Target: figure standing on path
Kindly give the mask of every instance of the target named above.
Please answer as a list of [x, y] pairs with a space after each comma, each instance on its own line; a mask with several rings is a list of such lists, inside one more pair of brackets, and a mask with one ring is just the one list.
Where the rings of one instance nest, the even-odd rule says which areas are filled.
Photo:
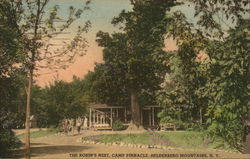
[[80, 134], [81, 126], [81, 121], [82, 120], [78, 119], [76, 124], [78, 133], [78, 136]]
[[69, 123], [67, 119], [65, 119], [64, 122], [64, 132], [67, 136], [68, 132]]
[[74, 135], [74, 124], [75, 126], [74, 122], [75, 124], [74, 119], [71, 118], [70, 121], [70, 127], [71, 135]]
[[88, 128], [88, 119], [85, 115], [83, 123], [83, 128], [86, 129]]

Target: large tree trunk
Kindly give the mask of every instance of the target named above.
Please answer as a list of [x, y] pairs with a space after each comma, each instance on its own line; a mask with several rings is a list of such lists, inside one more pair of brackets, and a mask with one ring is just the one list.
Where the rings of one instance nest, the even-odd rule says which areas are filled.
[[26, 122], [25, 126], [26, 130], [26, 135], [25, 142], [26, 154], [25, 152], [26, 159], [30, 159], [30, 105], [31, 95], [31, 91], [33, 79], [33, 70], [31, 70], [29, 74], [28, 85], [27, 89], [26, 90], [27, 95], [26, 104]]
[[132, 117], [131, 122], [127, 130], [145, 130], [142, 125], [141, 116], [141, 109], [139, 104], [138, 103], [138, 94], [134, 91], [132, 91], [131, 94], [131, 107]]
[[33, 82], [33, 72], [35, 68], [35, 56], [37, 53], [37, 45], [36, 47], [37, 34], [39, 23], [41, 11], [41, 0], [38, 0], [37, 3], [37, 9], [36, 20], [34, 28], [34, 34], [32, 47], [31, 54], [32, 52], [31, 61], [31, 65], [29, 69], [29, 73], [28, 86], [26, 91], [27, 91], [26, 116], [26, 145], [25, 143], [26, 151], [26, 159], [30, 159], [30, 108], [31, 94], [31, 90]]

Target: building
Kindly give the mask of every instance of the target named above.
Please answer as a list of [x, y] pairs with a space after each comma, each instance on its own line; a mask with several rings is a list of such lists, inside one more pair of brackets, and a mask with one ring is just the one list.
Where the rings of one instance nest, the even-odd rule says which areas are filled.
[[[131, 119], [131, 112], [128, 106], [112, 106], [104, 104], [90, 104], [89, 107], [89, 128], [100, 129], [111, 129], [112, 125], [115, 120], [120, 120], [124, 125], [128, 125]], [[159, 118], [157, 117], [157, 113], [160, 112], [161, 108], [159, 106], [155, 105], [152, 105], [148, 106], [143, 106], [142, 108], [141, 115], [141, 119], [144, 127], [149, 128], [154, 128], [159, 127]]]

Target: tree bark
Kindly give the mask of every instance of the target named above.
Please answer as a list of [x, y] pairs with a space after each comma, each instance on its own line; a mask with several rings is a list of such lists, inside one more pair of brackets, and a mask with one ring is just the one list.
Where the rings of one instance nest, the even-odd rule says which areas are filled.
[[31, 91], [33, 80], [33, 70], [30, 70], [28, 82], [28, 86], [26, 91], [27, 95], [26, 104], [26, 122], [25, 126], [26, 130], [26, 136], [25, 140], [26, 142], [25, 141], [26, 154], [25, 152], [26, 159], [30, 159], [30, 103], [31, 95]]
[[127, 130], [145, 130], [142, 125], [141, 116], [141, 112], [140, 105], [138, 103], [138, 96], [137, 92], [133, 91], [131, 93], [131, 109], [132, 115], [131, 122]]
[[30, 159], [30, 108], [31, 94], [31, 90], [33, 82], [33, 72], [35, 68], [35, 56], [37, 53], [37, 49], [36, 45], [37, 35], [38, 28], [40, 17], [41, 9], [41, 2], [42, 1], [38, 0], [37, 3], [38, 8], [37, 9], [36, 19], [34, 28], [34, 32], [33, 43], [31, 53], [32, 53], [31, 58], [29, 72], [29, 76], [27, 92], [26, 110], [26, 141], [25, 145], [26, 149], [26, 154], [25, 152], [26, 159]]
[[136, 92], [132, 92], [131, 95], [131, 103], [132, 119], [132, 123], [136, 125], [138, 128], [141, 124], [141, 120], [140, 107], [138, 103], [138, 96]]

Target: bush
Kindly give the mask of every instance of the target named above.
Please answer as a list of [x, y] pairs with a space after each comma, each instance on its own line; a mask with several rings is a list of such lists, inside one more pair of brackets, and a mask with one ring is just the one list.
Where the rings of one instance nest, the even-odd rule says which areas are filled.
[[17, 148], [21, 146], [22, 144], [20, 140], [16, 137], [13, 131], [4, 129], [1, 129], [0, 132], [0, 157], [5, 157], [7, 154], [9, 149]]
[[124, 130], [125, 128], [123, 124], [120, 120], [117, 120], [113, 122], [112, 129], [116, 131], [120, 130]]
[[0, 157], [5, 157], [7, 154], [7, 150], [14, 148], [17, 148], [21, 146], [21, 142], [15, 135], [13, 131], [11, 131], [11, 129], [17, 127], [16, 122], [18, 122], [19, 121], [18, 114], [10, 112], [10, 111], [3, 109], [1, 109], [0, 112]]

